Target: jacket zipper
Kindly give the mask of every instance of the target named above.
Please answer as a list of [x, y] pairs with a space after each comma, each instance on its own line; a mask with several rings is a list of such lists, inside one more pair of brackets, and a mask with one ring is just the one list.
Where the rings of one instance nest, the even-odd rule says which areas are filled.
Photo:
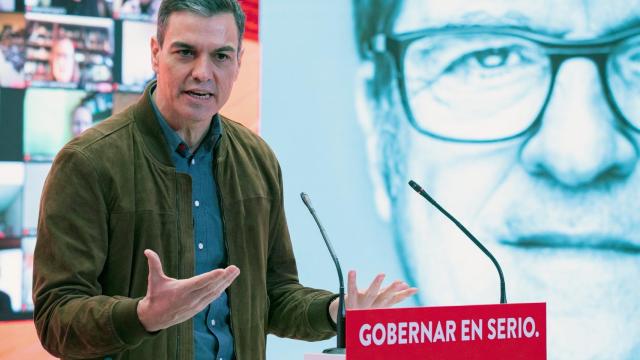
[[[177, 263], [178, 277], [179, 279], [181, 274], [180, 267], [180, 260], [182, 257], [182, 216], [180, 216], [180, 183], [178, 173], [176, 169], [176, 205], [178, 212], [178, 258], [176, 261]], [[177, 327], [176, 342], [176, 355], [173, 359], [180, 359], [180, 331]]]
[[[214, 158], [212, 163], [216, 166], [213, 168], [214, 179], [213, 179], [217, 189], [216, 194], [217, 192], [218, 203], [219, 207], [222, 226], [222, 235], [226, 253], [227, 261], [227, 265], [229, 265], [230, 261], [229, 249], [227, 235], [227, 231], [224, 212], [224, 203], [221, 188], [219, 185], [220, 184], [218, 180], [219, 174], [219, 163], [218, 165], [220, 143], [223, 141], [223, 134], [221, 134], [220, 137], [214, 146]], [[236, 353], [235, 349], [237, 349], [235, 341], [235, 336], [233, 336], [233, 330], [234, 328], [233, 323], [232, 310], [230, 298], [228, 295], [227, 304], [229, 311], [229, 321], [230, 329], [234, 345], [234, 353]], [[233, 357], [237, 360], [239, 358]]]

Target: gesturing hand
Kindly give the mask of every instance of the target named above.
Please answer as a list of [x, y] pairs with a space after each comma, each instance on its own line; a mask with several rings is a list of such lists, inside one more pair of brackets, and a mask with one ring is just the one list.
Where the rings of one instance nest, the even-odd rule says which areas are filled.
[[143, 252], [148, 260], [149, 271], [147, 292], [145, 297], [138, 303], [137, 312], [140, 321], [146, 330], [150, 332], [161, 330], [189, 319], [198, 313], [214, 300], [220, 296], [239, 274], [240, 270], [235, 266], [231, 265], [224, 269], [217, 269], [186, 279], [179, 280], [168, 277], [164, 274], [159, 256], [153, 251], [148, 249]]
[[[356, 282], [356, 272], [351, 270], [348, 274], [347, 294], [345, 298], [345, 303], [346, 309], [364, 309], [383, 308], [390, 307], [413, 295], [417, 292], [417, 288], [412, 288], [403, 281], [396, 280], [388, 286], [380, 289], [385, 276], [384, 274], [378, 274], [369, 287], [363, 292], [358, 290]], [[330, 315], [333, 321], [336, 322], [338, 309], [338, 299], [336, 298], [329, 306]]]

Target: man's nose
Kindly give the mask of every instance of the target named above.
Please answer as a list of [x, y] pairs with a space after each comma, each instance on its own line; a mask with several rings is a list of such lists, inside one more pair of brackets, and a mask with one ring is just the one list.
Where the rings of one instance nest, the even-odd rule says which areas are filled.
[[202, 56], [197, 57], [194, 63], [194, 66], [192, 70], [192, 77], [198, 82], [207, 82], [213, 78], [213, 65], [211, 61], [208, 56], [200, 55]]
[[615, 116], [607, 102], [595, 62], [584, 58], [574, 58], [564, 62], [558, 72], [552, 94], [542, 119], [541, 127], [524, 144], [521, 151], [521, 160], [525, 168], [531, 175], [548, 179], [569, 187], [577, 187], [624, 178], [633, 172], [638, 157], [636, 140]]

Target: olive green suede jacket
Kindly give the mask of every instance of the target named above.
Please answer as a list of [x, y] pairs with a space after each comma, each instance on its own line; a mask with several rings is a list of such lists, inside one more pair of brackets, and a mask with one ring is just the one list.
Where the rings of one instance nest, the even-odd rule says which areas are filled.
[[[143, 251], [147, 248], [159, 253], [166, 276], [185, 279], [194, 275], [194, 248], [191, 207], [191, 180], [188, 175], [177, 173], [170, 158], [164, 138], [151, 106], [148, 88], [138, 103], [89, 130], [65, 146], [57, 156], [46, 181], [42, 197], [34, 262], [33, 296], [35, 305], [34, 318], [39, 337], [44, 347], [53, 355], [65, 358], [162, 359], [193, 359], [193, 325], [191, 320], [152, 334], [145, 331], [137, 316], [137, 303], [146, 294], [148, 267]], [[223, 117], [223, 134], [215, 149], [214, 175], [220, 194], [219, 199], [229, 263], [237, 266], [242, 272], [227, 291], [237, 360], [265, 359], [266, 333], [306, 340], [320, 340], [336, 335], [327, 314], [328, 304], [336, 296], [328, 292], [304, 287], [300, 284], [284, 213], [281, 172], [275, 156], [264, 141], [239, 124]]]

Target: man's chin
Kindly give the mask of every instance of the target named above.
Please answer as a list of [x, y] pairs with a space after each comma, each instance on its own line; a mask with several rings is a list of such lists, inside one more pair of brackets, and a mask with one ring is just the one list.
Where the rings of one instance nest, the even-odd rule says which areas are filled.
[[188, 109], [182, 112], [182, 115], [184, 118], [196, 123], [201, 123], [210, 121], [216, 113], [216, 109], [212, 107], [208, 108]]

